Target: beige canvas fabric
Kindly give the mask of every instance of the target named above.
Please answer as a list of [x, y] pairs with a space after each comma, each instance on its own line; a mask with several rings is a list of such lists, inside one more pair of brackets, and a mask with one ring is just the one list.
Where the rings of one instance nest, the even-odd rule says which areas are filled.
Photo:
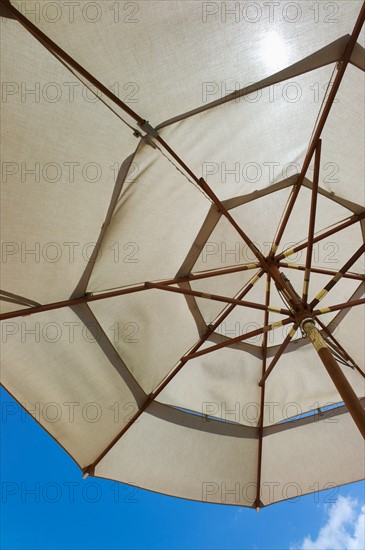
[[[346, 405], [311, 342], [290, 316], [288, 303], [272, 277], [269, 288], [262, 258], [267, 258], [299, 180], [302, 185], [276, 250], [277, 269], [287, 277], [301, 301], [313, 196], [317, 196], [308, 303], [320, 294], [321, 301], [314, 306], [317, 326], [339, 363], [339, 368], [357, 397], [364, 402], [364, 263], [361, 253], [327, 294], [321, 291], [364, 243], [364, 32], [358, 33], [348, 60], [344, 59], [363, 3], [356, 0], [320, 3], [156, 1], [116, 2], [22, 2], [4, 1], [1, 14], [2, 140], [2, 266], [1, 270], [2, 384], [76, 462], [85, 473], [192, 500], [257, 507], [362, 479], [364, 470], [363, 440]], [[301, 173], [317, 128], [330, 105], [323, 131], [317, 194], [313, 153], [307, 170]], [[262, 388], [258, 383], [279, 352], [281, 356]], [[331, 92], [345, 63], [344, 76], [332, 103]], [[262, 255], [258, 256], [242, 235], [242, 230]], [[292, 329], [291, 341], [280, 349]]]

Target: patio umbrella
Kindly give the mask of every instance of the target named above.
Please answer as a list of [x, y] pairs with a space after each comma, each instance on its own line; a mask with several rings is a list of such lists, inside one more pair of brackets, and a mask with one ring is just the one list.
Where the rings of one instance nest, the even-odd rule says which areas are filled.
[[364, 274], [363, 137], [364, 6], [358, 1], [327, 3], [289, 2], [17, 2], [1, 0], [3, 154], [2, 307], [2, 383], [10, 393], [74, 459], [84, 474], [117, 480], [154, 491], [189, 499], [259, 508], [272, 503], [363, 479], [364, 469], [364, 435], [363, 308]]

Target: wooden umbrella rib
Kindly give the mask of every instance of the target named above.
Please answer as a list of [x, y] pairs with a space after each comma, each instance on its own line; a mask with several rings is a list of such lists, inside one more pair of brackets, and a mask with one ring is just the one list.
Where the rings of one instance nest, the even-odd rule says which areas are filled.
[[10, 12], [13, 17], [25, 28], [41, 43], [57, 57], [58, 57], [68, 64], [75, 70], [78, 72], [98, 89], [107, 97], [123, 110], [141, 126], [145, 121], [126, 104], [115, 95], [105, 86], [59, 46], [36, 26], [30, 21], [14, 7], [9, 3], [7, 3], [2, 5], [6, 11]]
[[[179, 276], [168, 280], [157, 281], [156, 284], [170, 285], [197, 280], [220, 276], [228, 274], [232, 274], [236, 273], [260, 268], [260, 264], [256, 263], [248, 263], [250, 264], [245, 264], [228, 268], [197, 272]], [[148, 284], [153, 284], [153, 281], [145, 283]]]
[[284, 326], [288, 324], [293, 322], [293, 317], [289, 317], [284, 320], [267, 325], [253, 331], [247, 333], [212, 346], [208, 348], [197, 352], [191, 353], [185, 359], [193, 359], [200, 356], [210, 353], [222, 348], [231, 346], [239, 342], [249, 339], [253, 337], [273, 330], [279, 327]]
[[117, 290], [94, 295], [90, 294], [87, 294], [79, 298], [71, 299], [59, 302], [56, 302], [28, 308], [0, 314], [0, 320], [4, 320], [17, 317], [21, 317], [43, 312], [54, 310], [67, 307], [70, 307], [84, 303], [92, 302], [133, 293], [147, 290], [146, 284], [142, 284], [136, 286]]
[[[146, 282], [132, 287], [131, 287], [101, 292], [97, 294], [86, 294], [78, 298], [65, 300], [63, 301], [40, 305], [10, 312], [0, 314], [0, 320], [4, 320], [17, 317], [30, 315], [43, 312], [72, 306], [84, 303], [96, 301], [138, 292], [153, 288], [155, 283], [151, 282]], [[183, 277], [177, 277], [173, 279], [164, 280], [159, 282], [158, 285], [169, 285], [178, 284], [183, 282], [187, 282], [196, 278], [204, 278], [217, 275], [215, 271], [208, 272], [202, 277], [189, 276]], [[246, 269], [241, 269], [240, 267], [234, 268], [229, 272], [234, 272], [249, 269], [256, 264], [247, 264], [247, 266], [241, 266]], [[227, 301], [231, 300], [229, 297]], [[226, 271], [228, 274], [228, 269]]]
[[[259, 510], [261, 503], [260, 499], [261, 485], [262, 458], [263, 450], [263, 436], [264, 414], [265, 386], [263, 385], [260, 391], [260, 413], [258, 431], [258, 451], [257, 474], [257, 479], [256, 498], [254, 503], [254, 507]], [[266, 331], [263, 336], [262, 353], [262, 376], [264, 375], [266, 368], [268, 334]], [[271, 280], [270, 275], [267, 275], [265, 299], [265, 305], [268, 307], [270, 300]], [[269, 311], [267, 308], [264, 314], [264, 324], [265, 326], [269, 324]]]
[[268, 368], [262, 377], [259, 383], [260, 386], [263, 386], [284, 352], [287, 346], [295, 334], [295, 333], [299, 325], [294, 324], [290, 331], [280, 346], [275, 355]]
[[179, 156], [176, 153], [164, 140], [160, 135], [155, 136], [155, 138], [174, 159], [205, 193], [215, 205], [220, 212], [225, 217], [247, 245], [256, 257], [261, 265], [267, 273], [271, 275], [277, 285], [281, 288], [286, 291], [289, 296], [292, 303], [296, 307], [301, 307], [298, 297], [291, 287], [284, 282], [277, 270], [273, 269], [271, 265], [248, 236], [237, 223], [226, 208], [203, 178], [198, 178]]
[[318, 191], [319, 175], [322, 141], [320, 139], [315, 151], [315, 159], [313, 183], [310, 211], [310, 216], [308, 234], [308, 244], [306, 256], [306, 260], [304, 277], [302, 299], [303, 305], [307, 304], [308, 293], [310, 278], [310, 271], [312, 260], [313, 244], [316, 214]]
[[[196, 280], [211, 277], [240, 272], [260, 268], [260, 263], [249, 263], [245, 264], [239, 266], [228, 268], [205, 271], [200, 272], [192, 273], [186, 276], [186, 281]], [[180, 277], [178, 281], [183, 282]]]
[[261, 304], [253, 302], [244, 301], [224, 296], [208, 293], [203, 292], [185, 288], [174, 287], [157, 283], [146, 283], [147, 288], [153, 288], [162, 290], [170, 292], [193, 296], [200, 298], [216, 301], [233, 304], [250, 308], [266, 311], [275, 311], [280, 314], [286, 315], [290, 314], [289, 310], [268, 305]]
[[[349, 219], [345, 221], [340, 223], [340, 225], [336, 225], [334, 228], [330, 229], [325, 232], [318, 235], [313, 238], [313, 244], [318, 242], [340, 231], [349, 227], [358, 222], [362, 221], [365, 217], [365, 211], [360, 214], [356, 214]], [[308, 246], [308, 240], [303, 243], [295, 246], [275, 256], [275, 261], [279, 261], [300, 251], [304, 249]]]
[[313, 311], [313, 315], [319, 315], [335, 311], [339, 311], [339, 310], [351, 308], [356, 306], [365, 304], [365, 299], [358, 299], [360, 300], [356, 300], [342, 303], [315, 310]]
[[164, 148], [170, 155], [184, 170], [195, 182], [212, 201], [216, 205], [218, 209], [234, 228], [244, 241], [259, 261], [264, 268], [266, 262], [264, 257], [248, 236], [246, 234], [237, 223], [203, 178], [198, 178], [190, 168], [186, 164], [166, 142], [159, 134], [155, 138]]
[[[182, 358], [177, 365], [158, 387], [156, 390], [149, 395], [145, 402], [130, 420], [97, 458], [94, 462], [84, 469], [84, 472], [93, 475], [96, 466], [102, 459], [136, 421], [139, 417], [158, 396], [167, 385], [178, 373], [188, 361], [200, 355], [207, 353], [207, 350], [197, 351], [215, 329], [210, 328], [207, 332], [192, 349], [189, 353]], [[247, 334], [239, 337], [240, 341], [273, 329], [293, 321], [289, 319], [282, 322], [267, 326]], [[221, 345], [211, 347], [208, 351], [215, 351], [211, 348], [220, 348], [229, 345], [237, 339], [233, 339], [228, 342], [225, 342]], [[219, 324], [223, 321], [220, 319]]]
[[[139, 417], [158, 396], [167, 385], [178, 373], [181, 369], [188, 361], [189, 354], [196, 352], [216, 329], [226, 318], [233, 310], [236, 306], [235, 304], [231, 304], [218, 318], [215, 323], [208, 327], [206, 332], [188, 353], [183, 356], [178, 363], [161, 383], [147, 398], [140, 408], [122, 429], [100, 454], [94, 461], [94, 462], [85, 468], [84, 472], [88, 474], [93, 475], [96, 466], [102, 459], [129, 429]], [[265, 270], [261, 270], [253, 279], [251, 279], [239, 295], [239, 298], [243, 298], [253, 287], [262, 276]]]
[[317, 125], [314, 135], [303, 165], [299, 180], [301, 185], [309, 166], [317, 144], [320, 138], [335, 99], [340, 85], [350, 60], [365, 19], [365, 4], [363, 4], [342, 58], [338, 65], [338, 70], [320, 118]]
[[[365, 274], [355, 273], [343, 273], [343, 278], [354, 280], [365, 281]], [[297, 264], [292, 264], [284, 262], [279, 262], [277, 266], [281, 267], [303, 271], [305, 270], [305, 266]], [[313, 273], [323, 274], [330, 275], [334, 276], [337, 272], [333, 270], [318, 268], [313, 268], [311, 265], [310, 271]]]
[[320, 117], [308, 150], [304, 160], [302, 168], [297, 180], [282, 221], [279, 228], [272, 247], [271, 256], [274, 256], [279, 245], [284, 232], [293, 209], [298, 195], [311, 161], [332, 107], [342, 80], [363, 25], [365, 17], [365, 4], [363, 4], [360, 12], [346, 47], [341, 61], [339, 63], [337, 73]]
[[337, 283], [342, 277], [350, 268], [361, 256], [365, 250], [365, 244], [363, 244], [344, 265], [333, 277], [324, 287], [311, 302], [309, 307], [312, 309], [320, 302]]

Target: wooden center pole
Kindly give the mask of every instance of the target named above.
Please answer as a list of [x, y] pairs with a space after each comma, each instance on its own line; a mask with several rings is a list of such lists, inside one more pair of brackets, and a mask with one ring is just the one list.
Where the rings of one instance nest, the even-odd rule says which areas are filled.
[[304, 320], [302, 327], [306, 334], [308, 336], [317, 352], [342, 399], [365, 440], [365, 410], [362, 405], [344, 374], [320, 333], [312, 320]]

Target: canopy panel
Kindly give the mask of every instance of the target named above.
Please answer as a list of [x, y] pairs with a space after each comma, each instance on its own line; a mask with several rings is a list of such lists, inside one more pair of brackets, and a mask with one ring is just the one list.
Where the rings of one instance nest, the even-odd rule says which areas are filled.
[[[3, 137], [2, 144], [2, 253], [2, 289], [40, 303], [52, 302], [68, 298], [76, 286], [91, 256], [107, 213], [120, 163], [136, 148], [136, 140], [122, 123], [98, 101], [85, 101], [81, 94], [68, 95], [70, 75], [66, 68], [41, 45], [17, 21], [5, 20], [2, 24], [2, 71], [4, 108], [2, 112]], [[7, 302], [1, 302], [3, 308], [7, 310]]]

